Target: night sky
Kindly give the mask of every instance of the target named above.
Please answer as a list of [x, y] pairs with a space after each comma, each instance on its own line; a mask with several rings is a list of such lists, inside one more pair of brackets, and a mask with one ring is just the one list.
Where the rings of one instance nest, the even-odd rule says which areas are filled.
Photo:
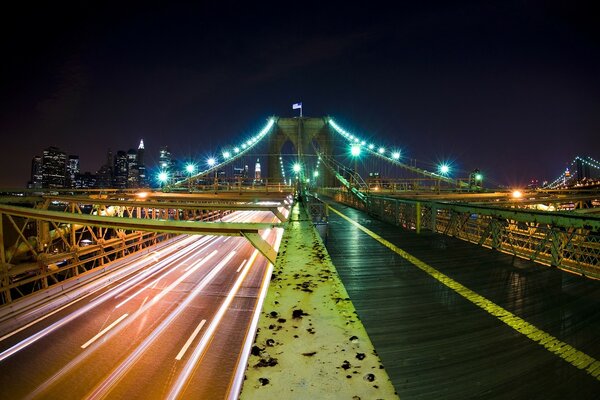
[[43, 7], [27, 3], [19, 9], [4, 9], [0, 21], [2, 53], [0, 88], [0, 132], [3, 141], [0, 162], [0, 187], [24, 187], [29, 179], [31, 158], [52, 144], [81, 158], [82, 171], [95, 172], [105, 160], [107, 149], [126, 151], [145, 139], [148, 168], [158, 161], [158, 148], [167, 144], [176, 158], [198, 158], [256, 132], [270, 115], [293, 116], [292, 102], [303, 101], [305, 116], [333, 115], [344, 128], [380, 143], [401, 147], [405, 156], [427, 163], [453, 159], [456, 169], [480, 168], [492, 183], [514, 185], [533, 179], [554, 179], [577, 154], [600, 158], [600, 31], [591, 2], [553, 1], [398, 2], [394, 9], [374, 2], [317, 3], [280, 1], [276, 3], [248, 2], [249, 7], [221, 1], [218, 5], [180, 5], [155, 3], [95, 2], [68, 7], [57, 1]]

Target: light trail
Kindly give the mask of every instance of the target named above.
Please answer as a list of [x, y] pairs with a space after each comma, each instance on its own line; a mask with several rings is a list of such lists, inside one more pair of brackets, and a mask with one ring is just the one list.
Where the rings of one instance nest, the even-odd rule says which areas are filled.
[[[268, 263], [263, 279], [259, 295], [257, 299], [250, 325], [247, 330], [244, 343], [235, 369], [235, 373], [228, 391], [228, 400], [234, 400], [238, 399], [245, 376], [246, 367], [248, 363], [251, 347], [254, 341], [254, 334], [256, 331], [258, 322], [264, 301], [266, 297], [273, 269], [273, 264]], [[277, 227], [277, 231], [274, 246], [275, 252], [279, 249], [283, 234], [283, 229]]]
[[[114, 385], [118, 383], [124, 375], [140, 357], [143, 353], [159, 336], [171, 323], [191, 302], [202, 291], [206, 285], [212, 281], [226, 264], [232, 259], [236, 252], [231, 252], [210, 271], [188, 297], [181, 303], [177, 307], [168, 317], [164, 319], [156, 329], [150, 334], [145, 339], [110, 375], [86, 396], [86, 399], [101, 399], [106, 397], [109, 393]], [[184, 279], [179, 279], [169, 286], [169, 291]], [[216, 249], [215, 251], [210, 254], [216, 254]]]
[[187, 382], [214, 333], [227, 309], [238, 291], [249, 270], [259, 253], [258, 250], [254, 250], [250, 260], [242, 272], [238, 277], [228, 295], [219, 308], [212, 321], [203, 335], [194, 351], [176, 381], [167, 397], [169, 399], [176, 399], [182, 390], [186, 382]]
[[[25, 339], [7, 349], [0, 354], [0, 362], [19, 351], [25, 348], [70, 322], [86, 313], [97, 306], [114, 297], [116, 292], [119, 293], [144, 280], [149, 275], [157, 271], [167, 267], [157, 265], [137, 275], [118, 285], [110, 291], [97, 298], [80, 309], [75, 311], [56, 322], [37, 332]], [[160, 293], [147, 304], [145, 310], [150, 305], [152, 305], [162, 297]], [[126, 287], [123, 287], [126, 283], [130, 285]], [[208, 257], [203, 260], [207, 260]]]

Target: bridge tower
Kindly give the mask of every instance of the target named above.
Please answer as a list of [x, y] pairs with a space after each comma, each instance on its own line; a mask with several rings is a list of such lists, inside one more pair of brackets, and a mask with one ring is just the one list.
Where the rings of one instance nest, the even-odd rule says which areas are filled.
[[[270, 136], [269, 143], [268, 169], [270, 177], [278, 180], [282, 179], [279, 163], [279, 156], [285, 143], [290, 140], [298, 155], [299, 160], [306, 165], [316, 165], [316, 156], [313, 147], [313, 143], [324, 155], [332, 155], [332, 151], [334, 147], [335, 135], [330, 129], [326, 117], [319, 118], [301, 117], [296, 117], [292, 118], [278, 118], [274, 130]], [[335, 178], [327, 169], [321, 169], [319, 178], [324, 186], [331, 187], [336, 186]]]

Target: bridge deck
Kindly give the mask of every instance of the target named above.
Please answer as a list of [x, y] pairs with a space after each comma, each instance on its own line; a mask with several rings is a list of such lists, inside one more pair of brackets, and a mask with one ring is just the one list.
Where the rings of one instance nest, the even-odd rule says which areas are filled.
[[[336, 209], [470, 290], [465, 297], [436, 279], [430, 274], [383, 245], [334, 212], [330, 213], [329, 233], [326, 246], [354, 305], [401, 399], [530, 398], [597, 398], [600, 394], [600, 364], [596, 360], [600, 360], [600, 283], [441, 235], [428, 232], [418, 234], [370, 218], [367, 214], [336, 203], [331, 203]], [[517, 331], [515, 325], [523, 322], [504, 322], [492, 312], [476, 305], [468, 297], [482, 296], [494, 303], [491, 308], [507, 310], [537, 328], [529, 337]], [[570, 356], [554, 349], [554, 353], [530, 338], [545, 333], [586, 354], [571, 352], [581, 359], [587, 355], [594, 358], [582, 369], [578, 369]]]

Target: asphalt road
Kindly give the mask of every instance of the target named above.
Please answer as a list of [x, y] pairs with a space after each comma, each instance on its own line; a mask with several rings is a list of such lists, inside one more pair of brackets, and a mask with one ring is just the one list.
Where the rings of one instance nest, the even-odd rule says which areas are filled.
[[[248, 351], [254, 332], [251, 325], [259, 301], [261, 289], [267, 285], [270, 273], [266, 259], [255, 250], [246, 239], [238, 237], [191, 236], [136, 261], [136, 273], [111, 283], [86, 298], [75, 301], [60, 311], [43, 319], [20, 331], [0, 338], [0, 399], [42, 398], [46, 399], [119, 398], [135, 399], [192, 398], [218, 399], [236, 395], [245, 369], [244, 353]], [[273, 213], [256, 211], [231, 213], [230, 220], [249, 222], [274, 222]], [[278, 229], [261, 233], [272, 244], [278, 240]]]

